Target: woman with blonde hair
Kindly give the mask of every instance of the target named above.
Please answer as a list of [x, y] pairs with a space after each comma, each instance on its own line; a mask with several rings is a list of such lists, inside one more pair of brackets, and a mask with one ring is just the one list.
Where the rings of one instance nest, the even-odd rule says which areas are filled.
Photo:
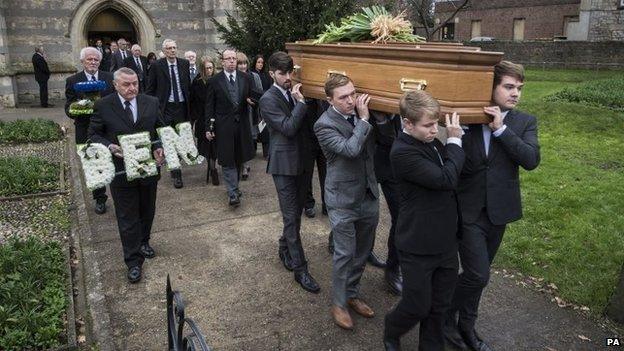
[[194, 124], [195, 135], [197, 139], [197, 145], [199, 153], [207, 159], [207, 165], [206, 183], [209, 183], [212, 177], [212, 185], [219, 185], [219, 181], [218, 172], [216, 168], [216, 160], [217, 156], [216, 149], [216, 144], [214, 140], [210, 141], [206, 138], [205, 103], [209, 81], [211, 77], [215, 74], [216, 67], [214, 61], [211, 57], [203, 56], [200, 61], [199, 73], [192, 82], [190, 90], [190, 115], [191, 123]]

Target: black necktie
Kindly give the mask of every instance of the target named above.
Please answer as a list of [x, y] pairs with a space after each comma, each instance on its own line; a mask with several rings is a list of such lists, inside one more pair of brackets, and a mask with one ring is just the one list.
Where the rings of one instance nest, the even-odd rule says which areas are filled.
[[96, 80], [94, 75], [91, 75], [91, 79], [89, 80], [94, 81]]
[[131, 105], [130, 101], [126, 101], [124, 102], [125, 106], [125, 113], [127, 117], [134, 125], [134, 116], [132, 112]]
[[191, 67], [190, 71], [192, 79], [193, 78], [195, 77], [195, 67]]
[[229, 82], [231, 85], [235, 85], [235, 83], [234, 79], [233, 74], [230, 74], [229, 77]]
[[137, 67], [139, 71], [139, 73], [142, 73], [143, 72], [141, 63], [139, 58], [135, 58]]
[[175, 72], [174, 65], [170, 65], [171, 74], [171, 78], [172, 82], [171, 83], [173, 91], [174, 99], [174, 100], [176, 103], [180, 102], [178, 88], [177, 81], [177, 77]]
[[125, 60], [125, 50], [123, 50], [119, 53], [121, 53], [122, 60]]
[[355, 120], [353, 115], [350, 115], [347, 119], [350, 124], [354, 127], [355, 125], [354, 119]]
[[286, 93], [288, 101], [290, 105], [291, 111], [294, 108], [295, 104], [291, 94], [290, 90], [286, 90]]

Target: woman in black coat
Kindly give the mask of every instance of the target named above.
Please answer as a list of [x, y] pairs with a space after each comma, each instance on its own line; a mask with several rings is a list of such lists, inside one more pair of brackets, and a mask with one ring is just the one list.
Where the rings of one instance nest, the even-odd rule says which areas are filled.
[[[273, 85], [273, 81], [268, 72], [266, 68], [264, 57], [260, 53], [253, 58], [251, 67], [249, 71], [256, 73], [260, 78], [262, 85], [263, 91], [265, 92]], [[265, 128], [257, 137], [258, 142], [261, 142], [263, 147], [263, 155], [266, 159], [268, 155], [269, 139], [269, 135], [268, 128]]]
[[213, 59], [209, 57], [202, 57], [200, 69], [199, 73], [192, 82], [190, 92], [190, 114], [191, 122], [194, 126], [195, 136], [197, 139], [197, 145], [199, 153], [207, 159], [207, 165], [206, 184], [212, 179], [212, 185], [219, 185], [219, 179], [216, 167], [216, 160], [217, 156], [216, 149], [216, 143], [206, 139], [206, 124], [204, 120], [205, 113], [205, 99], [207, 94], [208, 80], [214, 75], [215, 69], [215, 65]]

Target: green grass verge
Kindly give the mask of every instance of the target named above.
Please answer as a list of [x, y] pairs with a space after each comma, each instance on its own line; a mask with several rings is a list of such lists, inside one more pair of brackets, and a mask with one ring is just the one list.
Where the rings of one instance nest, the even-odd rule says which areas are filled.
[[0, 196], [22, 195], [36, 193], [58, 190], [59, 185], [60, 167], [59, 163], [51, 163], [37, 157], [8, 157], [6, 158], [0, 158]]
[[624, 221], [620, 216], [624, 203], [624, 160], [623, 113], [610, 109], [557, 101], [546, 101], [545, 97], [567, 87], [574, 88], [587, 79], [602, 79], [606, 77], [624, 76], [624, 72], [560, 71], [529, 70], [520, 109], [538, 117], [542, 162], [535, 171], [521, 173], [523, 197], [524, 219], [509, 226], [495, 262], [496, 266], [515, 269], [532, 276], [541, 277], [557, 286], [561, 297], [570, 302], [587, 306], [596, 314], [602, 313], [615, 287], [624, 258]]
[[37, 239], [31, 237], [23, 241], [12, 240], [0, 246], [0, 350], [45, 349], [57, 347], [62, 343], [65, 328], [64, 323], [64, 316], [68, 301], [66, 294], [66, 266], [64, 253], [59, 243], [55, 242], [44, 243]]
[[63, 135], [59, 125], [53, 121], [41, 119], [31, 119], [29, 120], [19, 120], [7, 122], [0, 121], [0, 143], [20, 143], [37, 142], [56, 141], [62, 139]]

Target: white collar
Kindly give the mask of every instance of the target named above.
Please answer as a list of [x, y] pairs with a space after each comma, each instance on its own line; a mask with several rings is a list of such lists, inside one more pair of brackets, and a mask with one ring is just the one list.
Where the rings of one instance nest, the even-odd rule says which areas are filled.
[[232, 75], [235, 81], [237, 78], [237, 70], [235, 70], [232, 72], [228, 72], [224, 70], [223, 72], [224, 72], [228, 80], [230, 79], [228, 78]]
[[[122, 107], [125, 108], [125, 103], [126, 99], [122, 97], [119, 93], [117, 93], [118, 97], [120, 100]], [[131, 100], [130, 101], [131, 106], [136, 110], [137, 101], [136, 97]]]
[[98, 76], [99, 70], [97, 71], [93, 74], [88, 73], [86, 70], [84, 72], [86, 76], [88, 81], [91, 81], [91, 76], [95, 77], [95, 80], [98, 80]]
[[355, 119], [355, 114], [351, 115], [345, 115], [340, 112], [332, 105], [333, 106], [331, 106], [334, 111], [343, 117], [343, 118], [348, 119], [352, 117], [354, 117], [354, 121]]

